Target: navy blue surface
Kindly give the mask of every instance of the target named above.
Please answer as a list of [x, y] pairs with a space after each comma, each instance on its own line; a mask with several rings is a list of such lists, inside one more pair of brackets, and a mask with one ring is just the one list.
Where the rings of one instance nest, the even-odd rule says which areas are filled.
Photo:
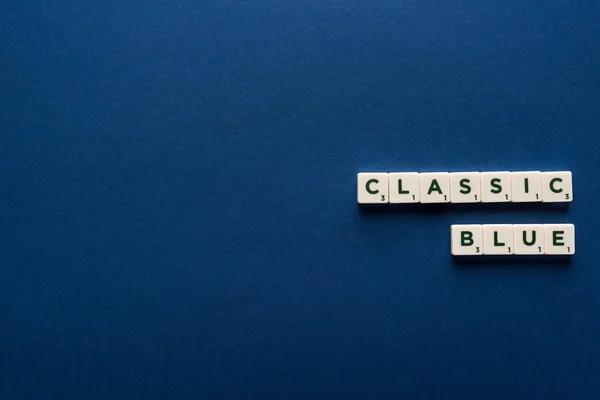
[[[5, 399], [188, 399], [202, 398], [361, 399], [370, 398], [594, 399], [600, 391], [600, 247], [597, 243], [599, 183], [600, 65], [600, 2], [565, 1], [202, 1], [4, 1], [0, 6], [0, 122], [0, 398]], [[355, 173], [362, 171], [498, 170], [573, 170], [575, 200], [568, 208], [533, 205], [412, 207], [362, 211], [356, 204]], [[450, 257], [449, 226], [453, 223], [565, 222], [576, 224], [577, 252], [572, 261], [495, 259], [456, 263]]]

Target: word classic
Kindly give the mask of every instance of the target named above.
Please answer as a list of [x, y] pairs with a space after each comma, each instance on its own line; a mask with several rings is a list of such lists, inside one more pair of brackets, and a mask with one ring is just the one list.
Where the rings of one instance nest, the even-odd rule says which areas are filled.
[[536, 224], [514, 225], [451, 225], [451, 253], [455, 256], [492, 255], [573, 255], [575, 251], [575, 230], [573, 224]]
[[570, 171], [547, 172], [534, 171], [520, 172], [462, 172], [450, 173], [446, 172], [428, 173], [407, 172], [395, 173], [358, 173], [357, 178], [357, 196], [359, 204], [412, 203], [475, 203], [482, 202], [486, 203], [507, 202], [569, 202], [573, 201], [572, 175]]

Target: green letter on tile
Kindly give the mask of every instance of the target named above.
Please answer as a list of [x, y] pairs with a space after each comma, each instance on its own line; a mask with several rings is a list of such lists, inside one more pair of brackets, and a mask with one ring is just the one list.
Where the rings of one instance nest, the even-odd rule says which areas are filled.
[[374, 191], [370, 189], [370, 185], [373, 183], [379, 183], [379, 180], [375, 179], [370, 179], [366, 184], [366, 188], [367, 192], [371, 194], [375, 194], [379, 193], [379, 190], [375, 189]]
[[409, 194], [409, 191], [403, 191], [402, 188], [402, 179], [398, 179], [398, 193], [401, 194]]
[[460, 193], [465, 194], [469, 194], [471, 191], [471, 187], [467, 184], [471, 183], [469, 179], [463, 179], [460, 181], [460, 185], [463, 189], [460, 190]]
[[434, 191], [436, 191], [440, 194], [443, 194], [438, 182], [437, 181], [436, 179], [433, 179], [431, 183], [427, 194], [429, 195], [430, 194]]
[[499, 242], [498, 237], [498, 233], [496, 230], [494, 233], [494, 246], [505, 246], [505, 243]]
[[473, 233], [469, 231], [462, 231], [461, 234], [461, 246], [470, 246], [474, 244], [474, 242], [472, 238], [473, 237]]
[[536, 231], [532, 231], [532, 239], [531, 241], [527, 241], [527, 232], [525, 231], [523, 231], [523, 243], [527, 246], [532, 246], [535, 244], [536, 240]]
[[564, 239], [562, 236], [564, 233], [564, 231], [553, 231], [553, 246], [564, 246]]
[[502, 192], [502, 188], [499, 183], [501, 182], [501, 179], [499, 178], [495, 178], [491, 180], [491, 185], [493, 188], [492, 190], [491, 188], [491, 193], [497, 194]]
[[550, 188], [551, 191], [555, 193], [560, 193], [564, 190], [562, 188], [558, 189], [554, 188], [554, 183], [557, 182], [562, 182], [562, 179], [557, 177], [557, 178], [552, 179], [549, 184]]

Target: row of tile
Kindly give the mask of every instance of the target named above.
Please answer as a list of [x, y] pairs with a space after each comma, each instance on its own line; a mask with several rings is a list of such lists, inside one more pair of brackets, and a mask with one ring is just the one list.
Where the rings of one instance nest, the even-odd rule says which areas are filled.
[[569, 202], [573, 201], [572, 182], [572, 175], [570, 171], [548, 172], [533, 171], [523, 172], [505, 172], [496, 172], [420, 173], [414, 172], [392, 173], [358, 173], [357, 178], [357, 196], [359, 204], [410, 203], [470, 203], [485, 202], [489, 203], [502, 202]]
[[575, 251], [575, 239], [574, 224], [521, 224], [517, 225], [499, 224], [487, 224], [482, 225], [451, 225], [451, 254], [455, 256], [500, 255], [573, 255]]

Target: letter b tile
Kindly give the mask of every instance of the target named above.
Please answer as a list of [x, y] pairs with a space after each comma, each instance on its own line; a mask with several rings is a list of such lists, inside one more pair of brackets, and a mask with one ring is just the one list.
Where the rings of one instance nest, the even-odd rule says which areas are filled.
[[451, 251], [452, 255], [456, 256], [483, 255], [483, 244], [482, 225], [451, 225]]

